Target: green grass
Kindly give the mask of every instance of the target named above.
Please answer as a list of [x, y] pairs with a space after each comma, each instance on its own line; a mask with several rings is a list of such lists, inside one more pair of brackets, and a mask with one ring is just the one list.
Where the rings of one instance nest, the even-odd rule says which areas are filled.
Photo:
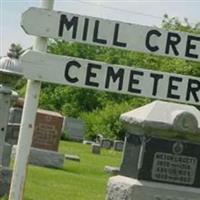
[[80, 163], [72, 161], [66, 160], [64, 164], [64, 168], [60, 170], [31, 166], [29, 166], [27, 176], [24, 196], [24, 200], [101, 200], [105, 199], [106, 185], [109, 177], [110, 176], [103, 171], [105, 165], [119, 166], [121, 159], [121, 153], [112, 150], [108, 150], [102, 149], [101, 155], [96, 155], [91, 153], [91, 146], [85, 145], [79, 143], [69, 142], [65, 142], [61, 141], [59, 151], [65, 154], [75, 154], [79, 156], [81, 160]]

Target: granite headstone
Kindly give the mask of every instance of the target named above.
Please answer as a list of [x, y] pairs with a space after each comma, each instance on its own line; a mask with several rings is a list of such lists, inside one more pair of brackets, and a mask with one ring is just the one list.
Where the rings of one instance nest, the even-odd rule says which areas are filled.
[[64, 120], [63, 127], [63, 131], [62, 129], [63, 134], [67, 134], [68, 139], [78, 141], [83, 141], [85, 132], [85, 123], [79, 119], [74, 118], [70, 117], [65, 117]]

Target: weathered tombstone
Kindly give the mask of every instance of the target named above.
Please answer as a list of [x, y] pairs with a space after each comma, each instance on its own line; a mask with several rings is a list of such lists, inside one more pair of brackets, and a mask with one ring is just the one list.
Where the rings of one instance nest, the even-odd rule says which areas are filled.
[[83, 144], [90, 145], [94, 144], [95, 142], [88, 140], [83, 140]]
[[102, 138], [103, 140], [103, 135], [101, 134], [97, 134], [96, 139], [96, 143], [99, 143], [100, 145]]
[[[172, 103], [168, 103], [159, 101], [154, 101], [154, 102], [129, 112], [121, 115], [121, 119], [123, 122], [127, 131], [122, 162], [120, 169], [120, 176], [109, 180], [107, 200], [113, 199], [112, 197], [120, 193], [125, 195], [114, 199], [137, 199], [139, 200], [158, 199], [190, 199], [195, 200], [199, 199], [200, 191], [193, 188], [200, 188], [200, 167], [199, 162], [200, 142], [199, 138], [200, 130], [200, 113], [195, 107], [191, 106]], [[116, 189], [120, 185], [120, 191]], [[132, 178], [128, 180], [125, 176]]]
[[38, 109], [36, 117], [34, 133], [33, 136], [32, 147], [49, 150], [56, 151], [58, 150], [59, 142], [61, 135], [62, 126], [63, 122], [63, 118], [61, 114], [55, 112], [43, 110]]
[[118, 175], [120, 169], [118, 168], [120, 167], [106, 166], [105, 165], [104, 170], [105, 172], [111, 175]]
[[110, 149], [112, 147], [113, 143], [110, 139], [104, 138], [103, 138], [100, 140], [100, 144], [102, 148]]
[[18, 123], [8, 123], [7, 128], [5, 141], [10, 144], [12, 145], [16, 145], [18, 140], [19, 132], [20, 128], [20, 124]]
[[63, 125], [63, 132], [67, 134], [68, 139], [78, 141], [83, 141], [85, 132], [85, 126], [84, 122], [78, 119], [70, 117], [65, 117]]
[[20, 107], [11, 107], [10, 109], [9, 118], [8, 122], [11, 123], [16, 123], [20, 124], [21, 123], [22, 113], [23, 109]]
[[[28, 163], [34, 165], [42, 167], [55, 168], [63, 168], [64, 162], [64, 155], [54, 151], [42, 149], [31, 147], [30, 152], [29, 159]], [[12, 159], [15, 159], [16, 153], [17, 145], [14, 145], [12, 149]]]
[[76, 162], [80, 162], [80, 157], [77, 155], [65, 154], [65, 159], [67, 160], [71, 160]]
[[92, 149], [92, 153], [95, 154], [100, 154], [101, 152], [101, 146], [99, 144], [95, 143], [94, 143], [91, 145]]
[[123, 151], [124, 143], [122, 140], [115, 140], [114, 142], [113, 149], [117, 151]]

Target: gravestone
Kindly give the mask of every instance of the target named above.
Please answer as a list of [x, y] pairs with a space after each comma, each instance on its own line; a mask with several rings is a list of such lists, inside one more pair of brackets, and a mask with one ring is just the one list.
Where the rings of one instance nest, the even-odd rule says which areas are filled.
[[[42, 149], [31, 147], [30, 152], [28, 163], [34, 165], [42, 167], [53, 168], [55, 168], [62, 169], [64, 164], [64, 155], [60, 153], [54, 151]], [[16, 153], [16, 151], [17, 145], [14, 145], [12, 149], [12, 159], [15, 159]]]
[[20, 107], [11, 107], [9, 113], [8, 125], [7, 126], [6, 139], [5, 137], [6, 142], [12, 145], [16, 145], [18, 140], [20, 126], [22, 114], [23, 109]]
[[122, 140], [115, 140], [114, 142], [113, 149], [117, 151], [123, 151], [124, 143]]
[[[186, 200], [190, 199], [195, 200], [199, 199], [199, 193], [193, 188], [200, 188], [200, 159], [199, 155], [200, 149], [200, 113], [196, 108], [192, 106], [173, 103], [168, 103], [160, 101], [154, 101], [154, 102], [129, 112], [122, 114], [120, 118], [121, 118], [127, 131], [125, 141], [125, 146], [123, 154], [122, 163], [120, 168], [121, 182], [118, 178], [109, 180], [108, 193], [107, 199], [113, 199], [109, 197], [117, 194], [115, 187], [121, 184], [123, 189], [121, 191], [126, 195], [121, 199], [140, 199], [144, 200], [151, 199], [155, 200], [172, 199], [182, 199]], [[144, 194], [137, 196], [138, 190], [139, 186], [144, 193]], [[167, 193], [167, 183], [174, 191], [169, 190]], [[169, 191], [170, 192], [172, 197], [167, 197]], [[177, 191], [185, 191], [184, 195]], [[191, 191], [195, 190], [195, 194], [192, 195]], [[125, 176], [132, 178], [127, 180]], [[129, 194], [130, 191], [135, 194]], [[162, 194], [158, 193], [163, 190]]]
[[16, 145], [18, 140], [19, 132], [20, 128], [20, 124], [18, 123], [8, 123], [7, 128], [5, 141], [10, 144], [12, 145]]
[[62, 126], [63, 122], [63, 118], [61, 114], [55, 112], [44, 110], [38, 109], [36, 117], [34, 132], [33, 136], [32, 147], [49, 150], [56, 151], [58, 151], [59, 142], [61, 135]]
[[63, 128], [62, 132], [65, 134], [67, 134], [68, 139], [78, 141], [83, 141], [85, 132], [85, 126], [84, 122], [78, 119], [70, 117], [65, 117], [64, 119]]
[[101, 147], [103, 148], [110, 149], [112, 147], [113, 143], [110, 139], [105, 138], [101, 138], [100, 143]]
[[11, 123], [16, 123], [20, 124], [21, 123], [22, 113], [23, 109], [20, 107], [11, 107], [10, 109], [9, 118], [8, 122]]
[[95, 143], [94, 142], [91, 146], [92, 150], [92, 153], [95, 154], [100, 154], [101, 152], [101, 146], [99, 144]]
[[111, 175], [118, 175], [119, 171], [119, 167], [107, 166], [105, 166], [104, 169], [105, 172]]

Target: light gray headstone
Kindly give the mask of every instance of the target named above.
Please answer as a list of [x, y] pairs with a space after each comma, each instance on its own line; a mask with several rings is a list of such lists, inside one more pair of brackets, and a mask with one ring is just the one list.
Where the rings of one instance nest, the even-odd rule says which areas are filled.
[[112, 175], [117, 175], [119, 172], [120, 171], [119, 167], [107, 166], [105, 166], [104, 169], [105, 172], [108, 173]]
[[[29, 159], [29, 164], [35, 165], [38, 166], [46, 167], [51, 168], [63, 168], [64, 162], [64, 155], [56, 152], [54, 151], [52, 151], [41, 149], [31, 147]], [[18, 146], [14, 145], [12, 151], [12, 158], [14, 158], [16, 153], [16, 147]]]
[[122, 140], [115, 140], [114, 142], [113, 149], [117, 151], [123, 151], [124, 143]]
[[107, 187], [107, 191], [106, 200], [199, 200], [200, 192], [200, 190], [196, 188], [182, 186], [178, 186], [167, 184], [153, 182], [147, 181], [139, 181], [139, 180], [121, 176], [110, 177]]
[[95, 143], [95, 142], [88, 140], [83, 140], [83, 144], [91, 145]]
[[67, 137], [72, 140], [81, 141], [83, 141], [85, 132], [85, 126], [84, 122], [78, 119], [77, 119], [70, 117], [65, 117], [63, 124], [63, 130], [61, 130], [65, 133], [67, 133]]
[[92, 147], [92, 153], [95, 154], [100, 154], [101, 152], [101, 146], [99, 144], [93, 143], [91, 147]]
[[76, 155], [65, 154], [65, 158], [66, 160], [70, 160], [78, 162], [80, 162], [80, 157]]
[[8, 123], [7, 128], [5, 141], [10, 144], [12, 145], [16, 145], [18, 140], [19, 132], [20, 128], [20, 124], [18, 123]]
[[103, 137], [100, 141], [100, 144], [102, 148], [110, 149], [111, 148], [113, 143], [110, 139], [104, 138]]
[[23, 109], [21, 108], [16, 107], [12, 107], [10, 108], [9, 119], [9, 123], [21, 123], [22, 113]]

